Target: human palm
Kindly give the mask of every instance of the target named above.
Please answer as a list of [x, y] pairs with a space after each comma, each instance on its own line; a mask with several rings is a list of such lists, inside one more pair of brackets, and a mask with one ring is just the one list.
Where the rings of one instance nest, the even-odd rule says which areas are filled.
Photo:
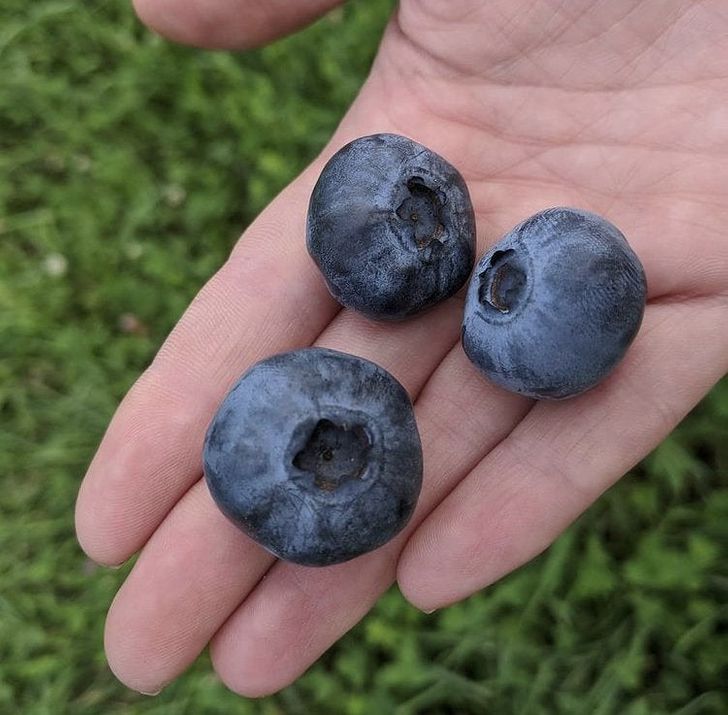
[[[553, 0], [403, 0], [388, 27], [370, 77], [322, 156], [281, 194], [249, 228], [226, 263], [197, 296], [150, 366], [123, 401], [84, 480], [77, 506], [77, 534], [88, 555], [103, 564], [119, 564], [141, 548], [139, 559], [114, 601], [107, 620], [106, 646], [111, 669], [130, 687], [152, 693], [179, 674], [210, 641], [214, 667], [228, 686], [245, 695], [263, 695], [287, 685], [364, 615], [395, 578], [411, 603], [428, 611], [466, 597], [538, 554], [587, 506], [659, 442], [728, 369], [728, 205], [725, 200], [728, 183], [728, 18], [721, 0], [618, 0], [608, 3], [564, 3]], [[550, 205], [572, 205], [604, 214], [624, 231], [646, 268], [650, 298], [641, 330], [625, 359], [602, 385], [579, 397], [561, 403], [538, 403], [500, 390], [479, 377], [458, 345], [462, 300], [456, 297], [423, 316], [400, 324], [375, 324], [334, 304], [305, 249], [304, 228], [307, 198], [326, 157], [353, 137], [383, 131], [405, 134], [444, 155], [466, 177], [477, 214], [479, 253], [524, 217]], [[405, 531], [383, 548], [349, 563], [317, 570], [278, 561], [229, 524], [214, 505], [201, 478], [201, 450], [206, 425], [231, 384], [252, 363], [272, 353], [312, 343], [360, 355], [383, 365], [405, 385], [415, 402], [425, 459], [424, 486], [416, 514]], [[336, 0], [257, 3], [232, 0], [137, 0], [140, 15], [173, 38], [208, 46], [248, 46], [290, 30], [332, 5]]]

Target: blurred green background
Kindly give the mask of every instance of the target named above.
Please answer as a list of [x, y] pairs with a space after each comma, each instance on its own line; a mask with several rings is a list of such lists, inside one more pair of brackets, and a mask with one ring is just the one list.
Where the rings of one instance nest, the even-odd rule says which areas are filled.
[[118, 401], [148, 362], [193, 295], [223, 260], [243, 226], [320, 150], [366, 74], [392, 2], [380, 0], [350, 4], [299, 35], [243, 56], [190, 50], [168, 44], [140, 27], [126, 0], [87, 2], [0, 0], [0, 713], [29, 715], [144, 714], [244, 714], [585, 713], [630, 715], [727, 713], [728, 650], [728, 383], [719, 385], [665, 443], [587, 513], [541, 558], [460, 605], [426, 617], [407, 605], [395, 589], [301, 680], [277, 696], [250, 702], [228, 693], [212, 674], [206, 657], [156, 699], [139, 696], [117, 683], [105, 665], [101, 639], [105, 610], [126, 572], [96, 569], [75, 545], [72, 517], [77, 486]]

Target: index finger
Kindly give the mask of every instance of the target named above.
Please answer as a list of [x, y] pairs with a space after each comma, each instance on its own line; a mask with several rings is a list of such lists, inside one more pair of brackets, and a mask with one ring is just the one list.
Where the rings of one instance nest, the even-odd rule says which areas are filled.
[[273, 202], [246, 231], [226, 263], [202, 289], [165, 342], [153, 362], [122, 401], [83, 480], [76, 507], [76, 528], [80, 545], [93, 560], [106, 565], [119, 564], [140, 548], [179, 498], [201, 474], [201, 453], [205, 429], [218, 403], [242, 370], [265, 355], [311, 343], [339, 310], [308, 257], [304, 240], [306, 204], [321, 162], [316, 162]]

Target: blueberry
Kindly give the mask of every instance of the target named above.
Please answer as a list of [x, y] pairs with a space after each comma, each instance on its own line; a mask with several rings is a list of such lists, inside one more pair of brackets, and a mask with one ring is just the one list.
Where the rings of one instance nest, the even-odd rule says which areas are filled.
[[223, 401], [208, 430], [203, 454], [204, 470], [209, 489], [220, 510], [245, 533], [279, 558], [304, 565], [321, 566], [343, 562], [382, 546], [405, 526], [415, 507], [422, 481], [422, 451], [412, 406], [405, 390], [393, 376], [370, 361], [328, 349], [310, 348], [275, 355], [256, 364], [244, 374]]
[[563, 399], [592, 388], [609, 373], [623, 356], [639, 329], [645, 308], [646, 284], [643, 267], [621, 232], [606, 219], [586, 211], [560, 207], [541, 211], [515, 227], [479, 261], [468, 289], [461, 342], [467, 355], [486, 377], [508, 390], [539, 399]]
[[356, 139], [339, 150], [327, 163], [313, 191], [308, 209], [307, 244], [309, 252], [321, 271], [334, 298], [343, 305], [374, 319], [399, 320], [416, 314], [453, 295], [466, 281], [475, 262], [475, 227], [474, 214], [466, 184], [456, 169], [436, 153], [405, 137], [392, 134], [377, 134]]

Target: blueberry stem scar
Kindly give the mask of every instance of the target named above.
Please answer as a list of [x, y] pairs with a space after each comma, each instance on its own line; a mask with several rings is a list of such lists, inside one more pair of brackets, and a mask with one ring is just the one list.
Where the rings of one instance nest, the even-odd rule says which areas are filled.
[[297, 468], [312, 475], [316, 486], [327, 491], [333, 491], [346, 481], [360, 478], [366, 470], [371, 443], [366, 431], [361, 425], [338, 424], [328, 419], [321, 419], [316, 424], [304, 447], [294, 456], [293, 465]]
[[516, 263], [514, 249], [503, 251], [496, 251], [490, 260], [488, 268], [479, 274], [480, 284], [479, 296], [481, 303], [486, 303], [504, 314], [508, 314], [517, 302], [526, 282], [526, 275]]
[[421, 250], [440, 238], [444, 232], [442, 216], [442, 204], [436, 191], [427, 186], [422, 178], [418, 176], [414, 176], [405, 183], [410, 195], [400, 205], [397, 210], [397, 216], [405, 222], [409, 222], [412, 226], [416, 245]]

